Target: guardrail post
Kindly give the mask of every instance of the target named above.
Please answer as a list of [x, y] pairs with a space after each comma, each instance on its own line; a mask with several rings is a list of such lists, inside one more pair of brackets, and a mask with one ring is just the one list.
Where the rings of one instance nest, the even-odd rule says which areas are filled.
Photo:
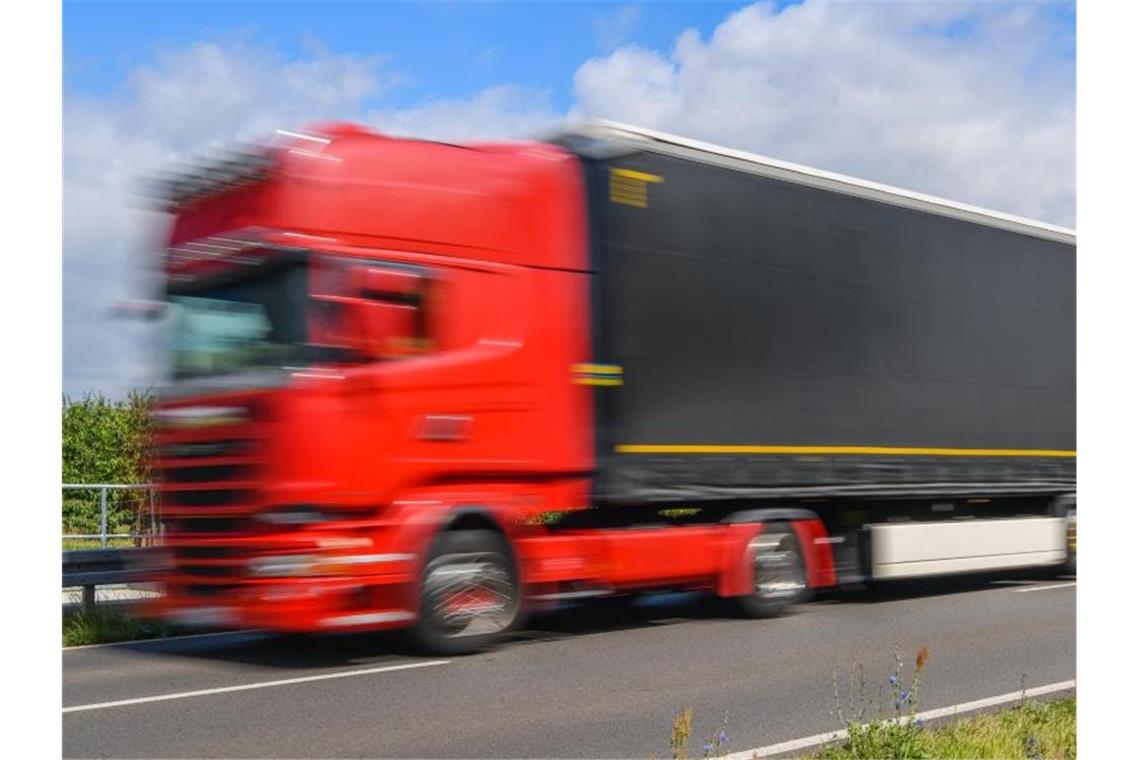
[[85, 613], [93, 613], [95, 606], [95, 585], [84, 585], [82, 588], [82, 608]]
[[[107, 544], [107, 489], [105, 486], [100, 489], [100, 533], [101, 547], [106, 548]], [[93, 590], [92, 592], [92, 603], [93, 601]]]
[[155, 509], [155, 505], [154, 490], [149, 488], [148, 492], [149, 496], [150, 518], [151, 528], [150, 545], [154, 545], [156, 543], [157, 533], [157, 529]]

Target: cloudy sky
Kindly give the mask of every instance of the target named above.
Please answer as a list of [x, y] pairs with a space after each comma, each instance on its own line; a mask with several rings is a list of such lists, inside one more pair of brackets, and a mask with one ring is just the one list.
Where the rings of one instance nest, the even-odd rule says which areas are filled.
[[153, 329], [108, 317], [114, 302], [144, 294], [146, 253], [157, 247], [163, 219], [137, 202], [138, 180], [168, 162], [215, 145], [321, 119], [350, 119], [392, 133], [454, 139], [535, 135], [567, 116], [595, 116], [624, 121], [1068, 226], [1075, 221], [1075, 11], [1071, 4], [819, 3], [492, 4], [440, 3], [64, 4], [64, 392], [73, 395], [94, 389], [115, 396], [156, 382], [159, 363]]

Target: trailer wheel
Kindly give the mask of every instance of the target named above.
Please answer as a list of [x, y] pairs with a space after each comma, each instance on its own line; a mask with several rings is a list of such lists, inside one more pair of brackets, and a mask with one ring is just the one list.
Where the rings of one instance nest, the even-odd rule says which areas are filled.
[[753, 594], [736, 598], [739, 608], [748, 617], [761, 618], [781, 615], [794, 605], [807, 599], [809, 593], [804, 560], [798, 537], [786, 524], [774, 524], [769, 526], [748, 544], [747, 549], [753, 568]]
[[521, 598], [517, 570], [505, 538], [497, 532], [486, 530], [460, 530], [440, 534], [425, 564], [421, 579], [421, 599], [420, 620], [410, 633], [420, 648], [437, 654], [452, 655], [481, 651], [492, 645], [519, 622]]

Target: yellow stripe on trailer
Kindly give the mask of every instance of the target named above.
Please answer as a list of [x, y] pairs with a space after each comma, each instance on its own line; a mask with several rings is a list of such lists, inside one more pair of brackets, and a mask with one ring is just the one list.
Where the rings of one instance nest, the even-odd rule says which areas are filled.
[[762, 454], [785, 455], [876, 455], [899, 456], [949, 456], [972, 457], [1033, 457], [1076, 458], [1076, 450], [1027, 449], [890, 447], [878, 446], [791, 446], [769, 445], [694, 445], [620, 444], [615, 447], [615, 452], [630, 454]]

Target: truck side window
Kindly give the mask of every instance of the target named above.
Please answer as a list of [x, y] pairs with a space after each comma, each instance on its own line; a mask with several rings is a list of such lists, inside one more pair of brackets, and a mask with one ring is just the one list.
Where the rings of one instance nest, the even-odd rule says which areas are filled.
[[320, 263], [313, 276], [312, 297], [314, 304], [311, 330], [314, 344], [343, 347], [367, 359], [390, 359], [418, 355], [431, 351], [435, 346], [430, 305], [435, 284], [428, 269], [395, 262], [330, 258]]

